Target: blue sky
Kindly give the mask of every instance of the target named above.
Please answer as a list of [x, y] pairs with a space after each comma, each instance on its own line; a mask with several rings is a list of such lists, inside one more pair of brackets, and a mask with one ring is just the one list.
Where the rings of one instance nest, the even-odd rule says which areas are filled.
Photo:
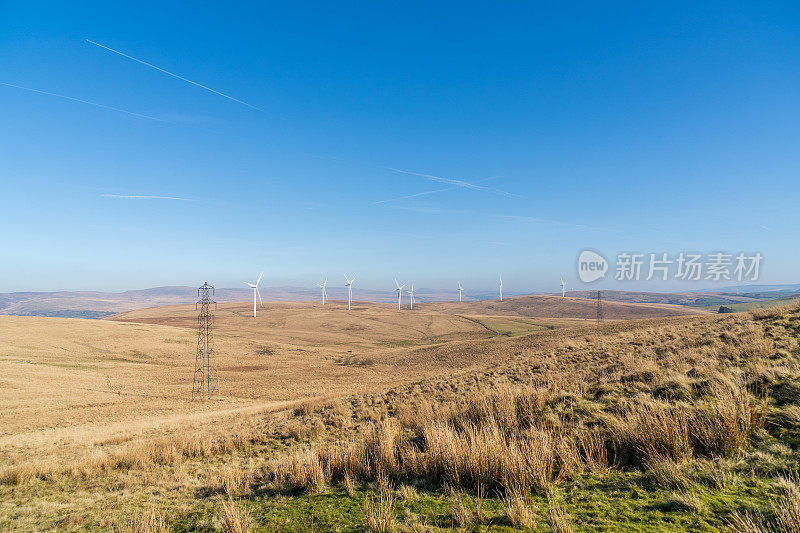
[[[220, 286], [237, 286], [264, 270], [265, 285], [310, 285], [327, 276], [337, 284], [345, 270], [369, 289], [390, 286], [395, 276], [423, 287], [449, 287], [458, 279], [475, 290], [493, 286], [500, 272], [508, 291], [556, 291], [561, 273], [577, 288], [575, 258], [584, 247], [604, 252], [760, 251], [764, 257], [761, 283], [797, 282], [800, 181], [800, 9], [796, 3], [620, 3], [613, 7], [592, 3], [355, 3], [193, 4], [5, 1], [0, 4], [0, 83], [0, 104], [0, 178], [2, 182], [0, 290], [123, 289], [211, 281]], [[217, 91], [210, 91], [90, 43], [87, 38]], [[660, 290], [681, 284], [607, 282], [600, 286]]]

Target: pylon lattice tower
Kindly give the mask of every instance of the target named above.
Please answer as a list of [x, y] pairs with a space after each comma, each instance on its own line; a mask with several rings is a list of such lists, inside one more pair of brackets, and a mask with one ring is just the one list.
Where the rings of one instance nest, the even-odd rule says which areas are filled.
[[198, 319], [198, 336], [195, 367], [192, 390], [192, 400], [197, 399], [203, 400], [210, 399], [215, 392], [220, 397], [218, 373], [218, 367], [214, 350], [214, 339], [212, 330], [214, 318], [213, 310], [216, 309], [216, 302], [211, 299], [214, 294], [214, 287], [206, 283], [197, 289], [199, 299], [195, 308], [199, 310]]
[[602, 293], [598, 289], [596, 297], [596, 318], [598, 322], [602, 322], [604, 318], [602, 300]]

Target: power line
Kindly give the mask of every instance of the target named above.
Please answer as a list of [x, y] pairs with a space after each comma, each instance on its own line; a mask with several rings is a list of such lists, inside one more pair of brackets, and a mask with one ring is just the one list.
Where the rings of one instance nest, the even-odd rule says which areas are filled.
[[216, 302], [211, 299], [215, 288], [207, 283], [197, 289], [200, 300], [196, 303], [196, 309], [199, 309], [198, 320], [198, 337], [192, 391], [192, 401], [196, 398], [203, 400], [210, 399], [215, 391], [220, 399], [218, 367], [214, 350], [214, 340], [212, 328], [214, 319], [212, 308], [216, 309]]

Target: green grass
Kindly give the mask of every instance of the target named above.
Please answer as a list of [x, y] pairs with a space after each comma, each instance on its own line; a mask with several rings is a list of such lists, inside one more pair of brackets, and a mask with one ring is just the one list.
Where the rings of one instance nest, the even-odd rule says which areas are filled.
[[535, 322], [527, 319], [506, 317], [464, 317], [477, 323], [499, 336], [513, 337], [550, 329], [555, 327]]
[[[688, 490], [694, 497], [688, 507], [674, 491], [651, 487], [647, 476], [640, 472], [612, 472], [606, 475], [583, 475], [556, 486], [552, 496], [568, 514], [574, 531], [625, 531], [629, 532], [676, 531], [727, 531], [726, 521], [733, 510], [769, 510], [769, 497], [779, 493], [773, 482], [749, 476], [734, 476], [726, 489], [712, 489], [694, 482]], [[350, 532], [363, 531], [365, 499], [375, 491], [365, 486], [356, 491], [352, 498], [336, 487], [319, 494], [274, 495], [268, 494], [238, 498], [238, 502], [248, 509], [255, 531], [278, 531], [301, 532], [323, 531]], [[487, 495], [483, 503], [485, 519], [471, 528], [459, 528], [452, 516], [453, 496], [441, 490], [420, 490], [417, 497], [410, 500], [396, 499], [393, 515], [397, 524], [411, 528], [422, 525], [433, 531], [467, 530], [499, 532], [520, 531], [512, 526], [505, 514], [502, 502], [496, 494]], [[170, 519], [172, 531], [213, 531], [222, 499], [218, 497], [216, 502], [204, 501]], [[541, 496], [531, 496], [529, 502], [535, 511], [541, 530], [547, 531], [548, 500]], [[474, 495], [467, 495], [467, 506], [474, 509]]]

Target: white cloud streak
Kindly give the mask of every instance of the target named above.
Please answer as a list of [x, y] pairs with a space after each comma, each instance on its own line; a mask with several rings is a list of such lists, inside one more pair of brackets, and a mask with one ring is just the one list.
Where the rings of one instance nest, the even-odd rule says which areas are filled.
[[41, 94], [52, 96], [101, 108], [127, 114], [135, 117], [162, 122], [166, 122], [164, 120], [150, 116], [137, 113], [99, 103], [80, 99], [64, 95], [27, 87], [12, 84], [3, 82], [0, 82], [1, 85]]
[[109, 47], [86, 38], [86, 42], [102, 48], [144, 65], [159, 71], [173, 77], [196, 86], [213, 93], [256, 110], [261, 111], [259, 108], [248, 103], [206, 86], [181, 76], [168, 71], [164, 69]]
[[433, 175], [410, 171], [389, 167], [383, 167], [386, 169], [395, 172], [423, 177], [431, 180], [474, 190], [488, 190], [487, 187], [478, 185], [461, 180], [446, 178]]
[[[492, 193], [507, 196], [519, 197], [519, 195], [489, 188], [489, 187], [484, 186], [462, 180], [455, 179], [411, 171], [389, 167], [381, 167], [381, 168], [395, 172], [404, 174], [417, 176], [426, 178], [433, 181], [453, 185], [457, 188], [464, 188], [472, 190], [491, 192]], [[425, 192], [424, 194], [431, 194], [435, 191]], [[443, 189], [434, 192], [441, 192], [449, 189]]]
[[418, 197], [457, 189], [460, 187], [448, 187], [446, 188], [421, 192], [403, 196], [374, 202], [373, 205], [376, 205]]
[[151, 195], [129, 195], [107, 194], [101, 194], [100, 197], [119, 199], [149, 200], [169, 200], [174, 201], [195, 202], [196, 200], [187, 198], [167, 196]]

